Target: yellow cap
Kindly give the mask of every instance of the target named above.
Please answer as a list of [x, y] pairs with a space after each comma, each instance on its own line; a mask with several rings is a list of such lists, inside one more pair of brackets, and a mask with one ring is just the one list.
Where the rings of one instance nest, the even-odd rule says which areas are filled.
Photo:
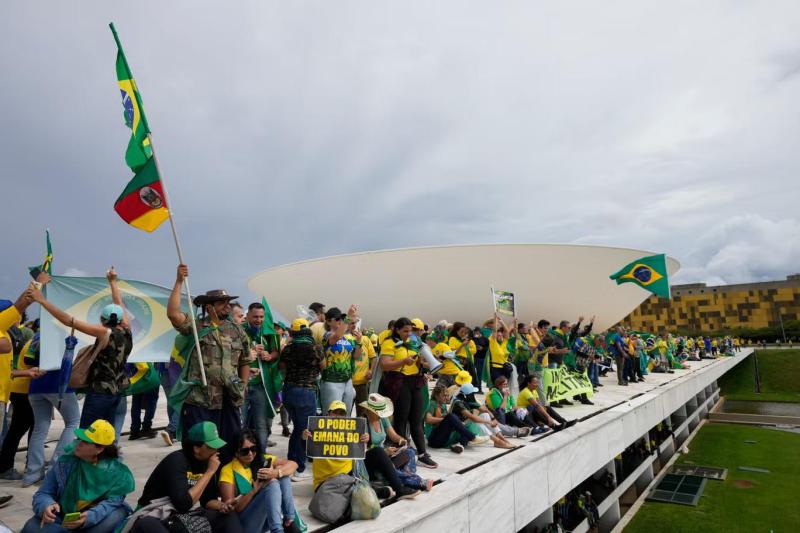
[[455, 380], [456, 384], [461, 385], [472, 382], [472, 378], [469, 372], [465, 370], [462, 370], [456, 375]]
[[108, 421], [101, 419], [97, 419], [88, 427], [84, 429], [76, 429], [75, 434], [77, 438], [85, 442], [98, 445], [105, 446], [112, 444], [115, 439], [115, 432], [114, 428]]
[[424, 323], [421, 319], [417, 318], [414, 318], [411, 320], [412, 324], [412, 328], [420, 330], [424, 330]]
[[308, 321], [302, 318], [297, 318], [292, 321], [291, 326], [291, 331], [295, 332], [299, 332], [303, 328], [308, 328], [309, 326]]
[[345, 403], [341, 401], [337, 400], [332, 402], [329, 406], [328, 411], [333, 411], [340, 410], [347, 411], [347, 408]]

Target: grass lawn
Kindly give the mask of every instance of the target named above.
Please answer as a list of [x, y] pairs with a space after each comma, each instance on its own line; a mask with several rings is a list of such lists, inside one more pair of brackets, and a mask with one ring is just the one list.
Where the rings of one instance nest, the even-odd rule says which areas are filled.
[[[742, 425], [713, 423], [705, 425], [689, 445], [690, 453], [679, 458], [677, 462], [728, 468], [726, 481], [708, 480], [697, 507], [655, 502], [646, 502], [625, 529], [625, 533], [648, 533], [666, 531], [673, 533], [694, 532], [772, 532], [779, 533], [800, 530], [800, 505], [798, 501], [798, 480], [800, 476], [800, 434]], [[771, 474], [738, 471], [737, 466], [748, 466], [769, 469]], [[756, 444], [746, 444], [744, 440], [756, 440]]]
[[759, 373], [761, 377], [762, 391], [759, 395], [755, 390], [754, 367], [751, 355], [747, 361], [739, 364], [719, 380], [722, 395], [731, 400], [771, 401], [782, 402], [800, 402], [800, 350], [779, 350], [760, 350], [756, 352], [758, 356]]

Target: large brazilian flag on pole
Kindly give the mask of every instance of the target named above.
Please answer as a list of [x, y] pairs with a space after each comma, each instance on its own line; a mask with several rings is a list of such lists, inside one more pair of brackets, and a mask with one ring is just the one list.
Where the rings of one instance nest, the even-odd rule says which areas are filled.
[[[166, 315], [166, 307], [170, 292], [167, 288], [141, 281], [119, 280], [118, 284], [129, 319], [133, 336], [133, 350], [127, 362], [168, 362], [176, 334]], [[52, 281], [45, 286], [47, 299], [77, 319], [98, 324], [102, 308], [112, 302], [109, 285], [105, 277], [77, 277], [53, 276]], [[47, 370], [60, 369], [65, 337], [69, 336], [70, 328], [62, 325], [43, 309], [40, 324], [40, 368]], [[76, 331], [75, 335], [79, 341], [78, 348], [94, 343], [93, 338]], [[182, 311], [187, 312], [185, 305]]]
[[131, 129], [132, 134], [125, 154], [126, 164], [135, 172], [142, 168], [147, 161], [152, 157], [152, 151], [148, 137], [149, 128], [139, 92], [126, 58], [113, 22], [110, 26], [118, 48], [116, 63], [116, 71], [118, 83], [120, 89], [123, 107], [123, 115], [126, 126]]
[[665, 254], [660, 254], [641, 258], [625, 266], [615, 273], [610, 275], [610, 279], [615, 280], [618, 285], [624, 283], [633, 283], [659, 296], [669, 299], [671, 297]]

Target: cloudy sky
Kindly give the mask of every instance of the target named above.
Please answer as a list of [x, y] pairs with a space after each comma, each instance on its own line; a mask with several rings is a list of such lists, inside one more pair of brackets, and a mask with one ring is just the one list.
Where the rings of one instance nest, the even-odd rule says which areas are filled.
[[113, 204], [131, 176], [122, 156], [130, 133], [124, 126], [114, 67], [116, 48], [106, 23], [115, 21], [143, 97], [196, 292], [222, 286], [252, 298], [244, 286], [251, 275], [270, 266], [327, 255], [386, 248], [459, 243], [536, 242], [603, 244], [667, 252], [684, 265], [674, 282], [735, 282], [776, 279], [800, 270], [800, 154], [800, 5], [795, 2], [545, 2], [131, 2], [6, 2], [0, 22], [0, 168], [4, 193], [0, 294], [14, 295], [27, 283], [25, 266], [41, 261], [45, 227], [52, 228], [56, 274], [100, 275], [113, 263], [122, 276], [168, 285], [174, 280], [175, 252], [167, 223], [151, 235], [128, 227], [113, 211]]

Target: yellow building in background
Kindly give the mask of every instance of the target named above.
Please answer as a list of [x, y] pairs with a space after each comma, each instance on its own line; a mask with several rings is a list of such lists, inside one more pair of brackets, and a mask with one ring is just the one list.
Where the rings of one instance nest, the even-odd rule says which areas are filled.
[[800, 274], [793, 274], [783, 281], [777, 281], [715, 286], [708, 286], [704, 283], [671, 286], [672, 300], [667, 300], [653, 295], [623, 320], [622, 324], [635, 330], [652, 331], [667, 331], [716, 332], [724, 329], [782, 327], [783, 323], [796, 320], [800, 317]]

